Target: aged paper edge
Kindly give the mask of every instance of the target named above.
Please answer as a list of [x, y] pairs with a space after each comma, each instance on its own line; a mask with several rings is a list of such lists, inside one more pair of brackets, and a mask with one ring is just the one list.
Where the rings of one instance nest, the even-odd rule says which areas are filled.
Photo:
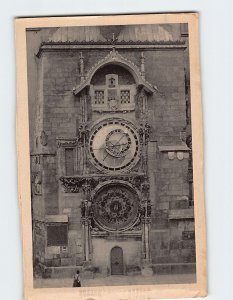
[[[171, 13], [173, 14], [120, 15], [98, 16], [62, 17], [24, 18], [15, 20], [16, 37], [17, 83], [17, 109], [16, 122], [18, 171], [18, 190], [21, 219], [21, 230], [23, 250], [24, 284], [24, 300], [47, 300], [68, 300], [77, 298], [89, 300], [110, 299], [143, 299], [168, 298], [199, 297], [207, 297], [206, 246], [205, 209], [204, 204], [203, 169], [203, 147], [202, 114], [199, 57], [198, 13]], [[28, 103], [27, 72], [26, 37], [26, 28], [72, 26], [80, 26], [146, 24], [155, 24], [157, 23], [189, 23], [189, 28], [191, 95], [191, 105], [193, 148], [194, 195], [195, 203], [196, 258], [197, 282], [193, 284], [148, 285], [98, 287], [84, 287], [80, 289], [67, 288], [33, 289], [32, 256], [31, 197], [30, 184], [30, 161], [29, 138]]]

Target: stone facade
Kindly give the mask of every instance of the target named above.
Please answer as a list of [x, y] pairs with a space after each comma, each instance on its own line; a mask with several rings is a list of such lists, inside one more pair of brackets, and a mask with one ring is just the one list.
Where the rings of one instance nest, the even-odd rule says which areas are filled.
[[[42, 267], [44, 276], [68, 276], [77, 266], [91, 276], [97, 272], [105, 275], [142, 273], [149, 269], [155, 273], [180, 273], [195, 272], [195, 243], [194, 214], [192, 188], [192, 160], [188, 52], [188, 37], [186, 24], [123, 26], [72, 28], [40, 29], [33, 31], [28, 30], [27, 40], [28, 50], [30, 133], [34, 261]], [[99, 145], [97, 155], [93, 145]], [[33, 51], [38, 56], [31, 56]]]

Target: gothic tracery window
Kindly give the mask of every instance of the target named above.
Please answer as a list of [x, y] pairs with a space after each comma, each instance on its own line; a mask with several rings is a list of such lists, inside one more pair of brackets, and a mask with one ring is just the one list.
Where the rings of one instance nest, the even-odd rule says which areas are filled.
[[95, 95], [94, 99], [95, 99], [94, 103], [97, 104], [104, 104], [104, 90], [95, 90]]
[[121, 90], [120, 93], [121, 99], [121, 103], [124, 104], [130, 103], [130, 90]]

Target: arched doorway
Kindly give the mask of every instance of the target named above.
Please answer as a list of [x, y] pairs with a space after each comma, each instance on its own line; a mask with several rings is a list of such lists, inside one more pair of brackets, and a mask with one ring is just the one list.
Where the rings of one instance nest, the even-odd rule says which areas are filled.
[[123, 273], [123, 251], [121, 247], [115, 246], [117, 247], [112, 248], [111, 251], [111, 275], [122, 275]]

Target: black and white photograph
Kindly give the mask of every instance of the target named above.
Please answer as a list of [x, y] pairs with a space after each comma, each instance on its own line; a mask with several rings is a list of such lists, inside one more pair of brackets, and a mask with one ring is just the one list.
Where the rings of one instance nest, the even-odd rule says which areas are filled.
[[30, 190], [32, 266], [33, 289], [54, 288], [69, 288], [148, 285], [197, 284], [195, 212], [195, 179], [193, 175], [192, 110], [193, 100], [191, 90], [189, 27], [188, 22], [136, 24], [25, 27], [26, 45], [30, 172]]

